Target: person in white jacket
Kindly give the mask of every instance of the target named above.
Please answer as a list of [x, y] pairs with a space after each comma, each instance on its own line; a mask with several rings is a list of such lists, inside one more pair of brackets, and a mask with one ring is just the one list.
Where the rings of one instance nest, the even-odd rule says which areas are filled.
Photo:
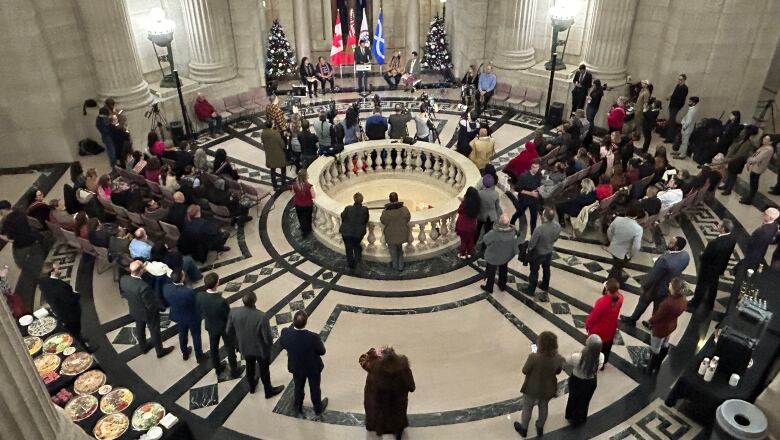
[[689, 145], [689, 141], [697, 120], [699, 97], [695, 96], [689, 98], [688, 106], [688, 110], [681, 122], [682, 126], [681, 135], [681, 145], [678, 153], [672, 156], [676, 158], [683, 159], [687, 158], [687, 150]]

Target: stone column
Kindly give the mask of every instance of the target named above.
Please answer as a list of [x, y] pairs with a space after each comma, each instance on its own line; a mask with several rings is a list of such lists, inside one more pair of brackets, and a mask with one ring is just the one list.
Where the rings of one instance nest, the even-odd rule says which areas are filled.
[[[419, 44], [419, 30], [420, 24], [419, 13], [420, 7], [419, 0], [409, 0], [406, 12], [407, 13], [406, 36], [406, 52], [404, 55], [404, 59], [408, 59], [412, 51], [419, 51], [420, 47]], [[422, 58], [422, 54], [420, 54], [420, 58]]]
[[309, 19], [309, 7], [308, 0], [293, 0], [294, 30], [296, 54], [299, 60], [305, 57], [309, 57], [312, 64], [316, 64], [316, 60], [311, 60], [311, 43]]
[[504, 19], [505, 34], [493, 64], [497, 67], [507, 70], [518, 70], [530, 68], [535, 64], [535, 56], [533, 44], [533, 34], [536, 18], [536, 13], [538, 0], [510, 0]]
[[202, 83], [216, 83], [226, 81], [236, 76], [235, 52], [228, 0], [182, 0], [185, 27], [190, 46], [191, 57], [188, 77]]
[[638, 0], [594, 0], [593, 15], [589, 37], [584, 59], [586, 65], [592, 72], [594, 76], [606, 80], [624, 80], [627, 70], [627, 57], [638, 4]]
[[98, 94], [102, 97], [113, 97], [122, 108], [129, 110], [149, 105], [153, 99], [147, 83], [143, 78], [133, 40], [133, 35], [129, 19], [126, 0], [78, 0], [79, 11], [93, 60], [98, 83]]
[[4, 300], [0, 302], [0, 346], [5, 348], [0, 360], [0, 422], [3, 432], [0, 437], [17, 440], [57, 439], [62, 440], [83, 440], [92, 438], [74, 423], [69, 420], [62, 410], [55, 408], [41, 380], [38, 376], [15, 322]]

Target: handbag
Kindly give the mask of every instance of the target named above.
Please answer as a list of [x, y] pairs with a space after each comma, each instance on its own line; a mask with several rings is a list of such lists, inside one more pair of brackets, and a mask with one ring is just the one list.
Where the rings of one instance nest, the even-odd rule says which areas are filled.
[[79, 203], [83, 204], [87, 204], [88, 203], [94, 198], [95, 194], [95, 193], [86, 190], [81, 188], [80, 188], [76, 190], [76, 197]]

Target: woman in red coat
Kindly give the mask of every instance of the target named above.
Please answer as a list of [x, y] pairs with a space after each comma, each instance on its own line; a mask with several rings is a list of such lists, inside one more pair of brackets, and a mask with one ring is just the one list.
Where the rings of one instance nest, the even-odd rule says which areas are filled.
[[621, 99], [619, 99], [609, 112], [607, 116], [607, 124], [610, 132], [616, 131], [621, 132], [624, 124], [626, 113], [624, 106], [624, 101]]
[[521, 152], [506, 165], [503, 170], [510, 178], [510, 182], [512, 182], [522, 174], [530, 169], [533, 161], [539, 157], [537, 149], [544, 141], [543, 137], [539, 135], [532, 141], [527, 142], [525, 145], [525, 149]]
[[679, 278], [674, 278], [670, 283], [670, 294], [663, 300], [658, 308], [654, 312], [649, 321], [651, 333], [651, 356], [646, 368], [648, 373], [653, 374], [657, 373], [661, 364], [668, 353], [669, 349], [669, 337], [677, 327], [677, 319], [685, 310], [687, 306], [687, 300], [684, 294], [685, 282]]
[[[624, 297], [619, 291], [619, 282], [613, 278], [606, 280], [603, 296], [597, 300], [586, 320], [585, 327], [588, 335], [597, 334], [602, 340], [602, 352], [604, 355], [604, 365], [607, 363], [615, 335], [617, 330], [620, 311], [623, 303]], [[600, 368], [603, 370], [604, 366]]]
[[458, 256], [460, 258], [470, 258], [473, 254], [476, 241], [477, 227], [477, 217], [480, 207], [480, 198], [477, 189], [473, 187], [469, 187], [466, 192], [462, 201], [458, 209], [458, 216], [456, 221], [455, 230], [461, 241]]
[[377, 349], [373, 348], [359, 357], [360, 366], [368, 372], [364, 390], [365, 426], [368, 431], [375, 431], [380, 437], [384, 434], [393, 434], [397, 439], [401, 439], [403, 430], [408, 426], [407, 410], [408, 404], [408, 392], [415, 392], [415, 384], [408, 360], [405, 356], [396, 354], [391, 347]]

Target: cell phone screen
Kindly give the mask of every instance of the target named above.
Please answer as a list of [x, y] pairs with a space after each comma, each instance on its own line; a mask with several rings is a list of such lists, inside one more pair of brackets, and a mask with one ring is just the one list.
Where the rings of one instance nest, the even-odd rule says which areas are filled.
[[537, 345], [534, 343], [532, 343], [530, 347], [531, 347], [531, 351], [532, 353], [536, 353], [537, 351]]

